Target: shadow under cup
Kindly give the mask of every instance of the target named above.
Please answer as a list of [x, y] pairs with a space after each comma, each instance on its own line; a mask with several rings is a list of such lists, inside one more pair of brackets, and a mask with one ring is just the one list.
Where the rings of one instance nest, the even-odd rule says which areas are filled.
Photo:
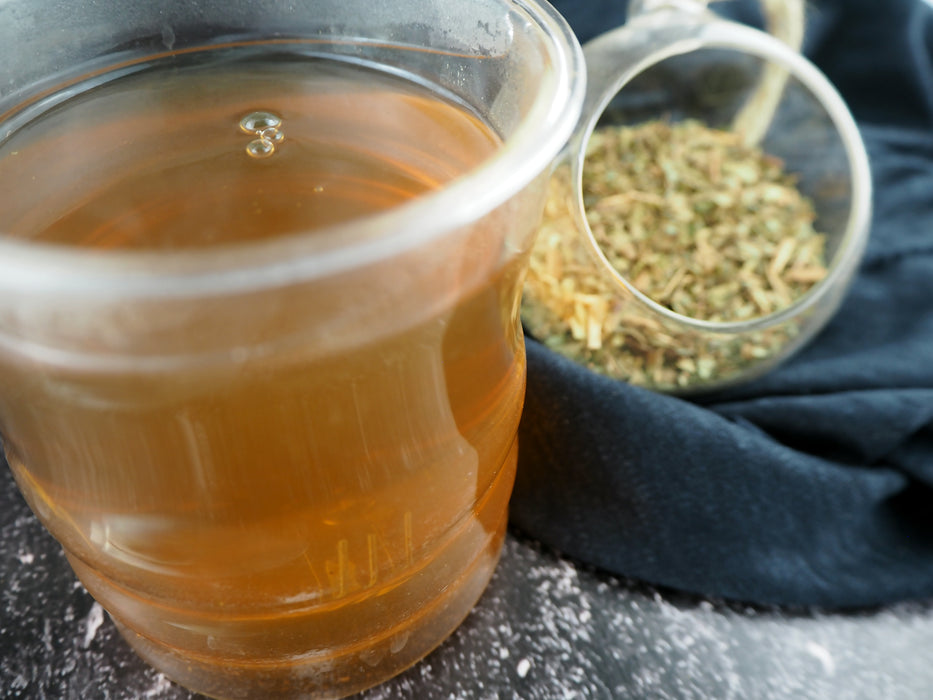
[[[579, 116], [583, 88], [581, 51], [561, 17], [534, 2], [364, 2], [144, 4], [98, 2], [77, 7], [14, 0], [0, 6], [0, 51], [12, 77], [0, 98], [0, 432], [10, 468], [33, 511], [63, 546], [80, 579], [146, 661], [192, 690], [219, 697], [331, 697], [350, 694], [393, 676], [439, 644], [467, 614], [490, 578], [501, 546], [516, 460], [516, 434], [524, 393], [525, 361], [518, 311], [523, 270], [543, 204], [543, 180]], [[269, 112], [278, 120], [272, 130], [244, 128], [244, 115]]]

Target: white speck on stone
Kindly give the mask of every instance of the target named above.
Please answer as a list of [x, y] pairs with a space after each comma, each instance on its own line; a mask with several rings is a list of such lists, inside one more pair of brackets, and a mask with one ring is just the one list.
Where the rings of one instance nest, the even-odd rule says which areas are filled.
[[160, 673], [156, 677], [155, 683], [144, 693], [144, 697], [149, 698], [153, 698], [165, 693], [171, 689], [172, 685], [168, 678]]
[[99, 628], [102, 624], [104, 619], [104, 612], [99, 603], [94, 602], [89, 613], [85, 619], [85, 628], [84, 637], [81, 643], [82, 648], [87, 649], [93, 641]]
[[518, 663], [516, 667], [516, 671], [520, 678], [525, 678], [529, 672], [531, 667], [531, 662], [526, 658], [522, 658]]
[[43, 630], [41, 638], [45, 649], [48, 654], [54, 654], [54, 648], [52, 640], [51, 623], [51, 619], [45, 618], [43, 625]]
[[818, 660], [826, 674], [830, 676], [835, 675], [836, 667], [835, 661], [830, 651], [825, 646], [809, 640], [805, 645], [805, 651]]
[[499, 658], [504, 660], [505, 659], [509, 658], [510, 654], [509, 648], [505, 647], [500, 647], [499, 650]]
[[17, 557], [22, 565], [29, 565], [33, 563], [35, 558], [35, 554], [29, 552], [18, 553]]

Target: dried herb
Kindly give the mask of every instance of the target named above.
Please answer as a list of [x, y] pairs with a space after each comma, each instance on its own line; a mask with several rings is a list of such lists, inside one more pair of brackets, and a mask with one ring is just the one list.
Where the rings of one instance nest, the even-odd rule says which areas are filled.
[[[779, 160], [744, 142], [739, 134], [712, 129], [692, 120], [678, 123], [652, 122], [635, 127], [598, 128], [589, 142], [582, 190], [587, 218], [599, 247], [621, 276], [648, 298], [684, 317], [715, 322], [749, 321], [787, 308], [826, 275], [824, 254], [825, 236], [813, 230], [814, 210]], [[569, 174], [565, 168], [552, 178], [545, 215], [526, 280], [523, 315], [532, 333], [556, 350], [605, 374], [657, 389], [681, 389], [728, 379], [776, 356], [798, 332], [796, 321], [761, 331], [735, 334], [700, 330], [666, 318], [623, 292], [585, 247], [571, 217]]]

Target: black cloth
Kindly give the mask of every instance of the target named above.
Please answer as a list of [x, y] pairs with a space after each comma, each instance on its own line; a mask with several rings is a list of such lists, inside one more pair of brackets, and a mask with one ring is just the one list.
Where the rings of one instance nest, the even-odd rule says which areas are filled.
[[[860, 126], [871, 160], [875, 194], [872, 230], [865, 258], [839, 312], [816, 338], [789, 361], [760, 379], [708, 400], [688, 400], [655, 393], [599, 376], [528, 340], [528, 392], [520, 433], [520, 465], [511, 510], [512, 525], [573, 557], [615, 573], [682, 590], [754, 603], [846, 608], [933, 596], [933, 69], [933, 8], [920, 0], [825, 0], [811, 4], [805, 52], [839, 88]], [[555, 2], [583, 41], [618, 24], [610, 2], [566, 2]]]

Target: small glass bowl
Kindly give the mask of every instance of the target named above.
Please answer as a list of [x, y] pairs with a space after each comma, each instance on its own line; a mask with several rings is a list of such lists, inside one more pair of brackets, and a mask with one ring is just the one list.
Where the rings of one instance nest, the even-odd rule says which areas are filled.
[[[581, 121], [551, 179], [549, 205], [534, 249], [523, 304], [523, 320], [529, 335], [595, 371], [664, 393], [693, 394], [717, 390], [758, 377], [792, 355], [826, 324], [841, 302], [865, 249], [871, 215], [871, 185], [868, 159], [855, 122], [836, 90], [815, 66], [785, 44], [760, 31], [718, 17], [707, 11], [685, 11], [683, 6], [666, 6], [634, 17], [624, 26], [594, 39], [584, 47], [588, 74], [587, 96]], [[758, 144], [765, 153], [779, 159], [796, 180], [796, 188], [813, 204], [815, 228], [823, 235], [825, 275], [800, 295], [772, 308], [762, 304], [727, 321], [685, 316], [644, 293], [613, 266], [590, 225], [583, 190], [583, 181], [594, 131], [607, 126], [632, 126], [654, 121], [677, 123], [693, 119], [714, 130], [734, 131], [767, 72], [783, 74], [785, 82]], [[643, 241], [649, 245], [666, 246], [661, 229]], [[787, 257], [782, 266], [793, 265], [793, 253], [771, 251], [766, 254]]]

